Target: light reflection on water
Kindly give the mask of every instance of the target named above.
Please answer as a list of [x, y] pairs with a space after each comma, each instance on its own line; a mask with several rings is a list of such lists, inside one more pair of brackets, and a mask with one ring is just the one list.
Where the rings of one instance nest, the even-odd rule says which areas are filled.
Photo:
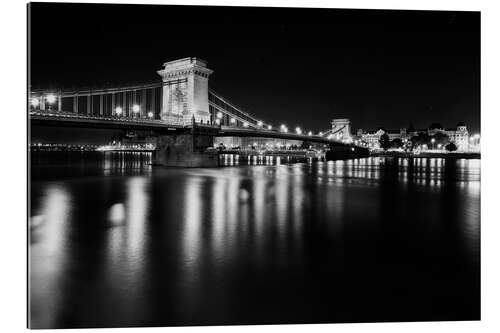
[[[312, 163], [285, 164], [263, 157], [250, 166], [241, 165], [210, 169], [150, 168], [148, 158], [140, 155], [107, 157], [96, 163], [79, 163], [35, 170], [31, 188], [32, 226], [30, 241], [31, 323], [33, 327], [85, 327], [194, 324], [334, 322], [384, 320], [430, 320], [475, 318], [479, 312], [480, 160], [468, 160], [372, 158]], [[427, 307], [429, 299], [434, 299], [433, 308]]]

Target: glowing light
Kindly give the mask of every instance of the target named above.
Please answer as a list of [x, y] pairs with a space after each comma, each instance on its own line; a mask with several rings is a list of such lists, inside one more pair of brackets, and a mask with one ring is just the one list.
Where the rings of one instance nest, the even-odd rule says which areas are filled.
[[435, 139], [433, 137], [431, 140], [432, 143], [435, 143]]
[[220, 119], [216, 119], [215, 122], [218, 126], [220, 123]]
[[123, 111], [121, 107], [116, 107], [115, 109], [115, 113], [119, 116], [121, 115]]
[[260, 128], [261, 127], [263, 126], [263, 122], [262, 121], [258, 121], [257, 124]]
[[149, 118], [153, 118], [154, 115], [153, 112], [149, 111], [151, 112], [148, 112], [148, 116]]
[[301, 133], [302, 135], [302, 131], [300, 127], [296, 127], [295, 132], [296, 130], [296, 133], [300, 135]]
[[287, 133], [288, 131], [288, 129], [283, 123], [280, 127], [281, 131]]
[[271, 124], [270, 126], [269, 124], [267, 128], [269, 129], [267, 130], [269, 130], [273, 129], [272, 128]]
[[309, 136], [312, 136], [312, 132], [310, 130], [308, 133]]
[[231, 124], [235, 124], [236, 123], [236, 119], [235, 118], [231, 118], [230, 121]]
[[140, 109], [139, 105], [135, 104], [134, 104], [132, 108], [132, 110], [134, 113], [138, 113], [140, 110]]
[[223, 116], [222, 112], [218, 112], [217, 114], [217, 118], [221, 119]]
[[46, 99], [49, 104], [51, 104], [55, 103], [56, 99], [56, 96], [52, 94], [50, 94], [46, 96]]
[[248, 122], [244, 122], [243, 125], [243, 127], [247, 128], [249, 126]]
[[319, 136], [323, 136], [323, 133], [321, 132], [318, 133]]
[[31, 100], [31, 104], [33, 107], [37, 107], [40, 103], [39, 99], [37, 98], [32, 98]]

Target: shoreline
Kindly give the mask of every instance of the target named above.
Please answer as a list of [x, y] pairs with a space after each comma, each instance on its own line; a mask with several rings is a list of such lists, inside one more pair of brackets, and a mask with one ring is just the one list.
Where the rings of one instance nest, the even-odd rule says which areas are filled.
[[407, 152], [378, 152], [374, 153], [370, 153], [370, 156], [377, 157], [387, 157], [410, 158], [436, 158], [457, 159], [481, 159], [481, 153], [458, 153], [454, 152], [450, 153], [421, 153], [417, 155]]

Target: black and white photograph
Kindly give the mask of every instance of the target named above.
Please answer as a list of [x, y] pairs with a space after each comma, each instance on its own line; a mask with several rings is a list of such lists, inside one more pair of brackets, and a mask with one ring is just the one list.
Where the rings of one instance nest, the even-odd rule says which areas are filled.
[[481, 11], [468, 10], [381, 9], [222, 5], [36, 2], [26, 4], [27, 36], [26, 145], [27, 169], [27, 328], [39, 329], [254, 325], [340, 324], [455, 321], [481, 321], [481, 311], [481, 127]]

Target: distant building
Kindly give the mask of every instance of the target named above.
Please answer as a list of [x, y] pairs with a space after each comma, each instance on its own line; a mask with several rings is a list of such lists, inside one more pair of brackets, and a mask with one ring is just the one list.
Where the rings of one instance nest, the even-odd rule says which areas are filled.
[[[367, 144], [369, 148], [374, 149], [380, 148], [380, 145], [379, 141], [381, 136], [385, 133], [387, 133], [391, 141], [395, 139], [401, 139], [402, 141], [409, 140], [420, 133], [426, 133], [430, 136], [440, 133], [447, 135], [450, 141], [454, 143], [457, 147], [457, 151], [466, 152], [473, 150], [479, 150], [478, 144], [472, 148], [471, 139], [465, 123], [458, 123], [456, 128], [431, 128], [409, 132], [404, 128], [397, 130], [386, 130], [380, 127], [378, 130], [366, 131], [362, 129], [358, 129], [356, 139]], [[479, 142], [479, 137], [475, 140]]]
[[457, 150], [460, 151], [470, 151], [469, 138], [469, 134], [467, 128], [464, 123], [458, 123], [456, 129], [446, 129], [445, 131], [448, 136], [449, 137], [451, 142], [452, 142], [457, 146]]
[[403, 141], [409, 137], [405, 128], [402, 128], [398, 130], [388, 130], [381, 128], [377, 129], [379, 130], [373, 131], [365, 131], [362, 129], [358, 129], [357, 133], [357, 137], [356, 139], [367, 144], [369, 148], [376, 149], [380, 148], [380, 143], [379, 141], [381, 136], [385, 133], [387, 133], [391, 141], [395, 139], [400, 139]]

